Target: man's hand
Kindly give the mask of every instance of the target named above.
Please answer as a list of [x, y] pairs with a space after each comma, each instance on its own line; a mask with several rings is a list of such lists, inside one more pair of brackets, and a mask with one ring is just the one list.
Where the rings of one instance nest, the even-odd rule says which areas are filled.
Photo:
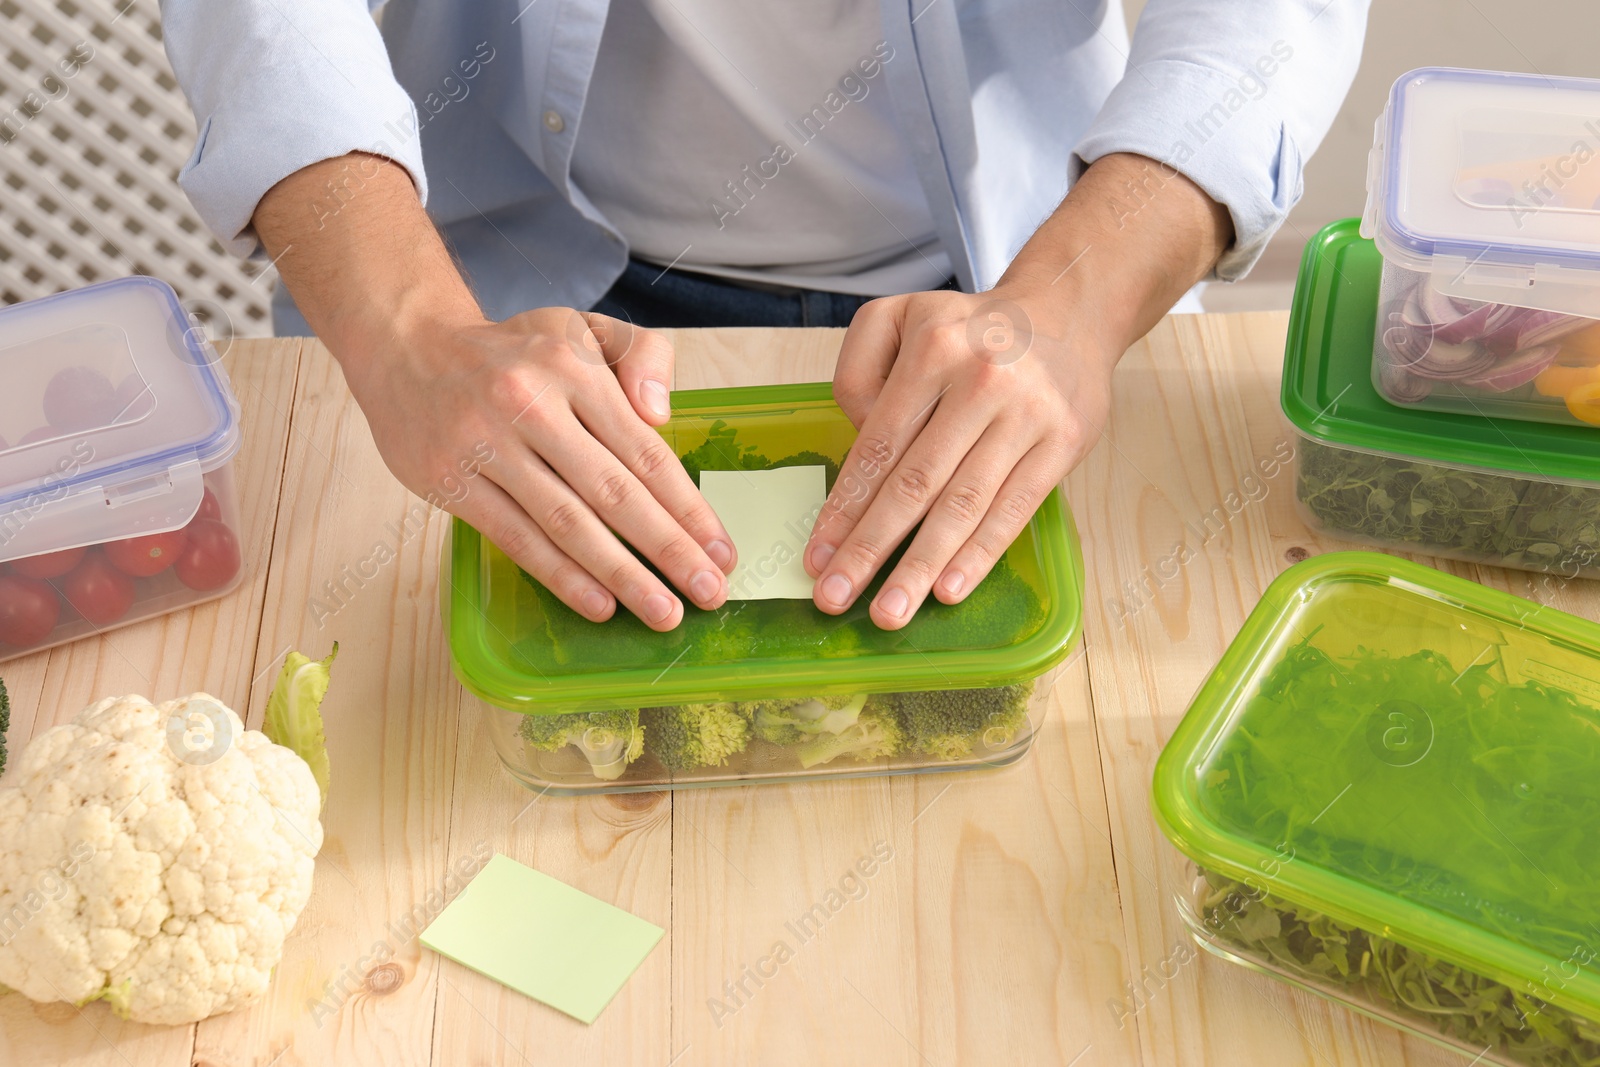
[[[339, 360], [388, 468], [414, 494], [438, 501], [441, 486], [460, 485], [463, 463], [478, 470], [459, 495], [444, 495], [447, 505], [573, 608], [594, 621], [611, 617], [619, 600], [655, 630], [670, 630], [682, 619], [683, 605], [617, 538], [624, 537], [704, 609], [724, 603], [734, 556], [731, 539], [653, 426], [667, 421], [673, 352], [662, 336], [598, 315], [560, 307], [526, 312], [499, 324], [485, 320], [423, 211], [405, 171], [373, 156], [352, 156], [312, 165], [273, 186], [256, 211], [255, 225], [304, 315]], [[360, 167], [360, 183], [329, 216], [329, 183], [347, 188], [351, 167]]]
[[1233, 236], [1228, 213], [1180, 174], [1142, 157], [1114, 154], [1094, 163], [992, 291], [975, 295], [933, 292], [875, 300], [858, 311], [841, 349], [834, 382], [835, 398], [860, 431], [807, 545], [805, 560], [818, 608], [835, 615], [847, 609], [913, 527], [923, 524], [870, 607], [879, 627], [895, 630], [907, 623], [930, 592], [947, 605], [959, 602], [986, 575], [1048, 494], [1099, 439], [1108, 413], [1110, 376], [1117, 360], [1195, 282], [1208, 273]]
[[554, 308], [525, 312], [502, 323], [436, 324], [376, 359], [354, 362], [348, 383], [368, 417], [378, 449], [397, 478], [420, 496], [435, 488], [482, 441], [493, 454], [452, 509], [576, 610], [597, 621], [613, 614], [614, 597], [653, 628], [667, 631], [681, 622], [683, 607], [668, 588], [633, 556], [612, 531], [636, 547], [699, 606], [712, 609], [726, 601], [728, 588], [722, 567], [733, 565], [731, 540], [669, 447], [650, 426], [667, 420], [667, 392], [645, 383], [670, 381], [673, 350], [663, 337], [597, 314]]
[[807, 569], [820, 578], [813, 598], [829, 614], [844, 611], [917, 522], [923, 524], [871, 607], [873, 620], [886, 630], [904, 626], [931, 590], [943, 602], [956, 603], [984, 577], [1030, 519], [1040, 502], [1097, 440], [1108, 411], [1110, 374], [1118, 354], [1101, 350], [1085, 335], [1073, 337], [1069, 326], [1030, 321], [1019, 304], [993, 292], [976, 295], [932, 291], [872, 301], [857, 313], [841, 350], [834, 386], [836, 401], [861, 431], [811, 535]]

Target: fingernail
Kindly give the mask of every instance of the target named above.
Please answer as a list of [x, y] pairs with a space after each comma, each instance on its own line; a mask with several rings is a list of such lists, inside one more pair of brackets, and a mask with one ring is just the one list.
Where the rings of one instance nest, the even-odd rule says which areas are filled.
[[720, 581], [718, 576], [709, 570], [702, 570], [692, 576], [689, 583], [690, 591], [696, 601], [703, 604], [712, 600], [720, 589]]
[[852, 590], [852, 584], [844, 575], [834, 574], [824, 580], [821, 587], [823, 598], [830, 603], [841, 606], [847, 604], [850, 598]]
[[670, 415], [670, 405], [668, 389], [662, 382], [652, 379], [648, 379], [641, 382], [640, 393], [645, 405], [651, 413], [659, 417], [665, 417]]
[[705, 553], [717, 566], [725, 570], [730, 566], [733, 560], [732, 548], [725, 542], [721, 540], [716, 540], [704, 546]]
[[811, 560], [813, 569], [819, 572], [824, 568], [834, 555], [836, 550], [834, 546], [827, 544], [819, 544], [811, 551]]
[[593, 589], [583, 594], [581, 599], [586, 614], [592, 617], [599, 617], [606, 611], [609, 605], [609, 599], [603, 594]]
[[964, 575], [958, 571], [950, 571], [941, 581], [941, 586], [947, 594], [953, 596], [959, 594], [965, 583]]
[[878, 606], [882, 612], [896, 619], [903, 617], [909, 606], [909, 598], [905, 591], [896, 587], [884, 592], [878, 599]]
[[673, 601], [667, 596], [658, 593], [647, 596], [642, 605], [647, 621], [654, 622], [660, 622], [669, 617], [673, 609]]

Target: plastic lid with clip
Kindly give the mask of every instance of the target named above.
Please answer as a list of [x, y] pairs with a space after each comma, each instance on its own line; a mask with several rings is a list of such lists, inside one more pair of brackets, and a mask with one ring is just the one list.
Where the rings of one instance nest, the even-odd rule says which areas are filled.
[[[441, 596], [456, 674], [467, 689], [497, 707], [533, 712], [623, 708], [718, 700], [755, 700], [790, 694], [818, 695], [1000, 686], [1033, 679], [1065, 659], [1080, 633], [1084, 565], [1070, 514], [1054, 490], [987, 578], [956, 606], [929, 598], [904, 630], [882, 631], [868, 618], [868, 605], [890, 568], [887, 564], [848, 612], [825, 616], [807, 600], [743, 600], [710, 612], [687, 606], [683, 622], [670, 633], [655, 633], [624, 609], [597, 625], [565, 607], [464, 522], [454, 522]], [[855, 438], [855, 429], [833, 401], [828, 383], [674, 391], [672, 420], [659, 430], [679, 456], [692, 456], [707, 469], [755, 469], [794, 461], [831, 465], [835, 473]], [[795, 529], [790, 551], [801, 551], [808, 531]]]
[[1432, 276], [1434, 289], [1451, 296], [1600, 319], [1600, 80], [1425, 67], [1402, 76], [1392, 88], [1387, 107], [1376, 123], [1367, 179], [1368, 201], [1360, 232], [1375, 241], [1387, 262]]
[[180, 527], [196, 513], [204, 495], [203, 474], [228, 462], [239, 446], [238, 406], [215, 351], [165, 282], [132, 276], [0, 309], [0, 500], [0, 561]]
[[1595, 1020], [1600, 1017], [1600, 856], [1589, 835], [1600, 814], [1600, 625], [1390, 555], [1350, 552], [1314, 557], [1275, 579], [1194, 700], [1156, 765], [1154, 811], [1164, 834], [1201, 867], [1352, 927], [1361, 928]]
[[1330, 223], [1307, 243], [1295, 292], [1283, 367], [1281, 406], [1295, 428], [1310, 439], [1348, 448], [1494, 472], [1511, 472], [1546, 481], [1592, 485], [1600, 482], [1600, 439], [1587, 427], [1484, 417], [1395, 406], [1378, 393], [1371, 376], [1372, 346], [1382, 264], [1372, 242], [1360, 239], [1352, 219]]

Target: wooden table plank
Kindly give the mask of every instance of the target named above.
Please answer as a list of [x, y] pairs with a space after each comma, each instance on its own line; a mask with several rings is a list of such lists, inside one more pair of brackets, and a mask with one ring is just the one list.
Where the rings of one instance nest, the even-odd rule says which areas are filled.
[[452, 962], [440, 962], [440, 987], [435, 1015], [434, 1064], [667, 1064], [673, 1061], [668, 1041], [670, 1017], [669, 977], [676, 944], [671, 897], [673, 877], [673, 796], [667, 792], [579, 798], [550, 795], [525, 789], [503, 769], [487, 735], [486, 715], [496, 713], [468, 694], [462, 700], [461, 738], [449, 830], [452, 857], [500, 852], [665, 928], [669, 932], [594, 1024], [588, 1026]]
[[[1115, 882], [1084, 662], [1081, 656], [1059, 674], [1034, 751], [1018, 766], [1001, 770], [678, 793], [674, 800], [674, 1051], [697, 1063], [1066, 1063], [1092, 1049], [1104, 1064], [1136, 1062], [1135, 1034], [1105, 1009], [1128, 979], [1113, 886]], [[678, 335], [678, 388], [830, 380], [843, 331], [720, 330]], [[817, 904], [839, 903], [819, 930], [794, 922]]]
[[[233, 463], [240, 504], [245, 577], [239, 588], [221, 599], [3, 664], [0, 669], [13, 698], [8, 746], [17, 753], [34, 734], [73, 717], [86, 705], [109, 694], [139, 693], [159, 702], [203, 689], [237, 710], [247, 708], [259, 624], [269, 582], [268, 563], [289, 427], [288, 420], [300, 356], [300, 342], [237, 342], [223, 360], [242, 408], [242, 442]], [[0, 1063], [103, 1065], [107, 1067], [189, 1065], [195, 1027], [148, 1027], [120, 1021], [101, 1003], [78, 1009], [62, 1004], [35, 1006], [18, 995], [0, 997]]]
[[303, 354], [263, 619], [255, 650], [258, 678], [250, 696], [250, 725], [257, 726], [278, 667], [290, 647], [320, 657], [336, 639], [341, 646], [324, 710], [332, 780], [312, 900], [289, 939], [269, 997], [255, 1008], [208, 1021], [199, 1028], [195, 1058], [204, 1063], [267, 1062], [281, 1053], [280, 1064], [381, 1062], [394, 1065], [430, 1063], [438, 957], [419, 948], [413, 936], [442, 905], [449, 858], [448, 817], [456, 760], [459, 689], [451, 675], [436, 612], [436, 566], [443, 522], [390, 477], [335, 363], [319, 343], [307, 342]]

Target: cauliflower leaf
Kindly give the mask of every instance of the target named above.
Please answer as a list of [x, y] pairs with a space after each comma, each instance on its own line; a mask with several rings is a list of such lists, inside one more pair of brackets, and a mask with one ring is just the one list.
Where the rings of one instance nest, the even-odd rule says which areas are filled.
[[296, 650], [288, 654], [267, 704], [263, 731], [269, 739], [299, 755], [311, 769], [325, 805], [329, 788], [330, 772], [323, 720], [319, 709], [330, 683], [331, 665], [338, 652], [337, 642], [324, 660], [312, 660]]

